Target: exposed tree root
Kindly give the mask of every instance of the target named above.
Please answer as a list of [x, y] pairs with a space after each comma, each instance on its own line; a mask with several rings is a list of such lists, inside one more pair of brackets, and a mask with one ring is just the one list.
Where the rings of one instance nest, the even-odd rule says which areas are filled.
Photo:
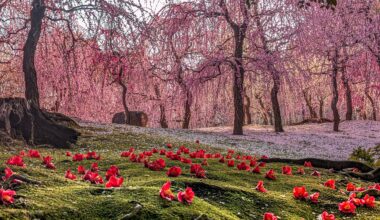
[[135, 206], [131, 212], [121, 217], [120, 220], [133, 219], [137, 216], [143, 207], [140, 203], [137, 202]]
[[13, 174], [13, 175], [9, 177], [6, 181], [6, 182], [10, 183], [14, 180], [18, 180], [21, 181], [25, 183], [32, 184], [41, 184], [41, 182], [34, 180], [31, 179], [27, 177], [21, 175], [15, 174]]
[[[340, 173], [365, 180], [370, 181], [380, 181], [380, 168], [375, 169], [363, 163], [355, 161], [336, 161], [328, 160], [313, 158], [295, 159], [275, 158], [270, 158], [268, 159], [260, 159], [259, 162], [273, 163], [277, 162], [282, 163], [288, 163], [292, 164], [303, 165], [307, 161], [311, 162], [313, 167], [328, 169], [332, 169], [335, 171], [340, 171]], [[361, 171], [361, 172], [346, 171], [351, 168], [355, 168]]]

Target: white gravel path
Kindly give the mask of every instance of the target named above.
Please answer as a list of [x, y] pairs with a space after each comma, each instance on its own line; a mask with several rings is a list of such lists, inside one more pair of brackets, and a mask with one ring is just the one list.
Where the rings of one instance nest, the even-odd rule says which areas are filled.
[[143, 128], [131, 126], [105, 124], [87, 123], [81, 123], [86, 126], [103, 128], [110, 132], [117, 130], [123, 132], [130, 132], [143, 133], [187, 141], [191, 141], [200, 140], [202, 143], [225, 149], [233, 146], [239, 150], [250, 154], [267, 155], [271, 157], [299, 158], [310, 157], [339, 160], [346, 160], [355, 147], [361, 146], [366, 148], [373, 147], [380, 144], [380, 122], [368, 121], [347, 121], [340, 124], [341, 133], [332, 132], [332, 123], [318, 124], [309, 124], [285, 127], [286, 132], [282, 133], [273, 133], [271, 126], [248, 126], [244, 127], [245, 136], [237, 136], [231, 135], [232, 131], [232, 127], [223, 127], [203, 128], [192, 130], [172, 129], [150, 128]]

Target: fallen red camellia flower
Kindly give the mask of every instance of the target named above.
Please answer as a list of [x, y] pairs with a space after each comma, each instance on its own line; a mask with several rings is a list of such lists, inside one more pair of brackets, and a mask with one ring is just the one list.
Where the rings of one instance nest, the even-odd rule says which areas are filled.
[[225, 159], [223, 155], [219, 160], [220, 163], [224, 163], [225, 161]]
[[229, 168], [230, 167], [234, 167], [234, 160], [228, 160], [227, 164]]
[[250, 166], [248, 166], [245, 162], [241, 162], [241, 163], [237, 165], [238, 170], [250, 170]]
[[321, 176], [320, 172], [319, 172], [315, 170], [316, 171], [313, 171], [311, 175], [314, 176], [320, 177]]
[[170, 168], [167, 173], [167, 176], [172, 177], [178, 177], [181, 173], [182, 172], [181, 168], [177, 166], [174, 166]]
[[257, 161], [255, 160], [250, 160], [250, 166], [253, 167], [257, 165]]
[[71, 155], [71, 152], [67, 151], [66, 154], [66, 156], [71, 157], [72, 153]]
[[101, 176], [97, 173], [89, 171], [87, 171], [83, 177], [84, 180], [87, 181], [91, 182], [93, 184], [102, 184], [103, 182], [103, 180]]
[[92, 163], [90, 170], [93, 172], [98, 172], [99, 170], [98, 163]]
[[260, 162], [259, 165], [261, 167], [265, 167], [266, 165], [266, 163], [264, 162]]
[[11, 165], [19, 166], [21, 167], [25, 167], [25, 165], [23, 161], [23, 158], [21, 156], [15, 155], [17, 156], [13, 156], [7, 160], [6, 164]]
[[29, 150], [28, 155], [29, 153], [29, 157], [34, 158], [40, 158], [41, 157], [39, 151], [37, 150], [31, 150], [33, 149]]
[[356, 206], [363, 206], [365, 202], [364, 199], [356, 198], [356, 193], [352, 193], [351, 195], [350, 193], [349, 200], [347, 200], [351, 202]]
[[80, 174], [85, 174], [86, 170], [85, 169], [82, 165], [79, 165], [77, 169], [79, 175]]
[[207, 159], [204, 159], [202, 163], [203, 166], [208, 166], [208, 163]]
[[88, 152], [85, 157], [86, 157], [87, 160], [95, 159], [96, 160], [100, 160], [100, 155], [97, 155], [97, 153], [93, 151], [89, 152]]
[[252, 173], [256, 173], [260, 174], [261, 173], [260, 168], [261, 167], [257, 165], [256, 167], [252, 169]]
[[335, 184], [335, 180], [331, 179], [327, 180], [324, 184], [324, 186], [328, 187], [332, 189], [336, 189]]
[[166, 147], [171, 148], [173, 147], [171, 143], [167, 143], [166, 146]]
[[324, 211], [321, 215], [321, 220], [335, 220], [335, 216], [332, 214], [327, 213], [329, 212]]
[[112, 164], [108, 170], [107, 169], [106, 175], [106, 179], [109, 180], [110, 178], [110, 177], [114, 176], [118, 176], [119, 174], [119, 168], [117, 166], [113, 165]]
[[263, 219], [264, 220], [277, 220], [277, 217], [272, 213], [267, 212], [267, 213], [264, 214]]
[[125, 152], [121, 152], [121, 155], [119, 156], [124, 157], [129, 157], [131, 153], [132, 152], [126, 151]]
[[12, 190], [5, 190], [1, 188], [0, 189], [0, 195], [2, 204], [6, 205], [14, 203], [14, 199], [13, 196], [16, 195], [16, 192]]
[[266, 193], [267, 191], [264, 186], [264, 182], [263, 181], [259, 181], [255, 189], [260, 192]]
[[190, 167], [190, 173], [194, 174], [198, 171], [197, 170], [201, 168], [201, 165], [199, 164], [192, 164]]
[[199, 169], [197, 169], [195, 174], [197, 178], [206, 178], [205, 171], [201, 166]]
[[313, 167], [311, 162], [309, 161], [305, 161], [304, 164], [305, 167]]
[[356, 188], [354, 184], [350, 182], [349, 182], [346, 187], [346, 190], [350, 192], [351, 191], [355, 191], [355, 187]]
[[187, 204], [191, 204], [194, 198], [195, 194], [192, 189], [193, 188], [187, 187], [185, 190], [185, 192], [180, 191], [179, 193], [178, 191], [177, 197], [178, 201], [182, 203], [186, 202]]
[[77, 177], [69, 170], [71, 169], [68, 169], [65, 174], [65, 178], [72, 180], [75, 180]]
[[283, 167], [282, 168], [282, 174], [287, 175], [292, 175], [292, 168], [289, 166], [285, 166]]
[[83, 160], [85, 156], [82, 154], [77, 153], [77, 154], [74, 155], [72, 159], [74, 161], [82, 161]]
[[293, 195], [295, 199], [306, 199], [308, 196], [308, 192], [306, 190], [305, 186], [300, 186], [302, 187], [294, 187], [293, 190]]
[[170, 188], [171, 188], [171, 183], [172, 182], [168, 181], [161, 187], [159, 194], [160, 193], [161, 198], [166, 199], [164, 200], [172, 201], [175, 197]]
[[5, 181], [9, 179], [13, 174], [13, 171], [8, 167], [7, 166], [4, 170], [5, 177], [4, 175], [3, 177], [3, 181]]
[[340, 212], [347, 214], [354, 214], [355, 212], [356, 207], [352, 202], [348, 201], [343, 201], [345, 202], [339, 203], [338, 207]]
[[265, 178], [269, 179], [274, 180], [276, 179], [274, 170], [272, 169], [271, 169], [265, 174]]
[[164, 169], [166, 166], [165, 160], [164, 160], [161, 158], [157, 159], [157, 160], [150, 163], [146, 162], [145, 165], [145, 166], [151, 170], [155, 171], [159, 171]]
[[314, 203], [318, 203], [318, 201], [320, 194], [319, 192], [316, 192], [312, 194], [309, 196], [310, 201]]
[[124, 180], [123, 177], [117, 178], [117, 177], [113, 175], [114, 176], [111, 176], [105, 186], [106, 186], [106, 188], [116, 187], [120, 187], [122, 184]]
[[364, 201], [364, 205], [369, 208], [374, 208], [375, 206], [375, 198], [374, 196], [370, 196], [367, 194], [366, 194], [363, 199]]

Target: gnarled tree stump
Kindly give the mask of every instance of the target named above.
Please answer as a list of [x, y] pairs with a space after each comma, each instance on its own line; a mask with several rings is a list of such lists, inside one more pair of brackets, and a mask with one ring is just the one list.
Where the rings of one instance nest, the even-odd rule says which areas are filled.
[[146, 127], [148, 122], [148, 117], [146, 113], [139, 111], [129, 111], [129, 123], [126, 122], [125, 112], [121, 112], [114, 114], [114, 115], [112, 119], [112, 123], [119, 124], [126, 124], [143, 127]]
[[52, 120], [42, 111], [34, 105], [29, 103], [23, 98], [0, 98], [0, 129], [4, 130], [7, 135], [14, 139], [20, 139], [31, 145], [51, 145], [55, 147], [69, 147], [71, 143], [76, 143], [78, 137], [80, 133], [72, 129], [56, 123]]

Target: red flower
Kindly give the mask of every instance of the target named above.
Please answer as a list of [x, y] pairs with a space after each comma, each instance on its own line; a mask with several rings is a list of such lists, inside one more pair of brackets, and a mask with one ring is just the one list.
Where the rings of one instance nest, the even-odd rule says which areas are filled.
[[48, 163], [45, 165], [47, 169], [55, 169], [55, 167], [54, 163], [50, 162], [51, 163]]
[[229, 168], [230, 167], [234, 167], [234, 160], [228, 160], [227, 164]]
[[315, 170], [316, 171], [312, 171], [314, 172], [310, 175], [320, 177], [321, 176], [320, 172], [319, 172]]
[[119, 174], [119, 170], [117, 166], [113, 165], [112, 164], [108, 170], [107, 169], [106, 175], [106, 179], [109, 180], [110, 178], [110, 177], [114, 176], [118, 176]]
[[181, 158], [181, 162], [183, 163], [190, 164], [192, 163], [192, 160], [188, 158]]
[[234, 150], [230, 149], [228, 150], [228, 154], [234, 154]]
[[202, 163], [203, 166], [208, 166], [208, 164], [207, 159], [204, 159]]
[[166, 147], [171, 148], [172, 148], [172, 144], [168, 143], [167, 142]]
[[253, 167], [257, 165], [257, 161], [255, 160], [250, 160], [250, 166]]
[[82, 154], [77, 153], [77, 154], [74, 155], [72, 159], [74, 160], [72, 161], [82, 161], [84, 159], [84, 155]]
[[71, 157], [72, 153], [71, 155], [71, 152], [67, 151], [66, 154], [66, 156]]
[[167, 176], [172, 177], [178, 177], [181, 173], [182, 172], [181, 168], [177, 166], [174, 166], [170, 168], [167, 173]]
[[121, 155], [119, 156], [124, 157], [129, 157], [131, 153], [132, 152], [127, 151], [121, 152]]
[[365, 203], [364, 199], [356, 198], [356, 193], [352, 193], [351, 195], [350, 193], [349, 200], [347, 200], [351, 202], [356, 206], [363, 206]]
[[226, 157], [226, 159], [232, 159], [232, 155], [230, 154], [229, 153]]
[[277, 220], [277, 217], [272, 213], [268, 213], [268, 212], [264, 214], [263, 219], [264, 220]]
[[13, 156], [7, 160], [9, 161], [6, 162], [6, 164], [11, 165], [19, 166], [21, 167], [25, 167], [25, 165], [23, 161], [23, 158], [21, 156], [15, 155], [17, 156]]
[[265, 167], [266, 165], [266, 163], [264, 162], [260, 162], [259, 165], [261, 167]]
[[241, 163], [237, 165], [238, 170], [249, 170], [250, 168], [245, 162], [241, 162]]
[[80, 165], [79, 165], [77, 169], [79, 175], [80, 174], [85, 174], [86, 171], [84, 167]]
[[12, 190], [5, 190], [1, 188], [0, 191], [1, 200], [2, 204], [6, 205], [14, 203], [14, 199], [13, 196], [16, 195], [16, 192]]
[[285, 166], [283, 167], [282, 168], [282, 174], [288, 175], [292, 175], [292, 168], [289, 166]]
[[5, 176], [3, 178], [4, 181], [8, 180], [13, 174], [13, 171], [8, 167], [7, 166], [4, 170]]
[[29, 157], [34, 158], [40, 158], [41, 157], [39, 151], [37, 150], [31, 150], [33, 149], [29, 150], [28, 155], [29, 153]]
[[198, 140], [196, 140], [195, 143], [198, 144], [201, 142]]
[[355, 187], [356, 188], [354, 184], [350, 182], [349, 182], [346, 187], [346, 190], [350, 192], [351, 191], [355, 191]]
[[23, 156], [27, 155], [26, 154], [24, 150], [21, 150], [19, 154], [19, 156], [23, 157]]
[[178, 191], [177, 197], [178, 201], [182, 203], [186, 202], [187, 204], [191, 204], [194, 198], [195, 194], [192, 189], [193, 188], [187, 187], [185, 190], [185, 192], [180, 191], [179, 193]]
[[91, 167], [91, 171], [94, 172], [98, 172], [99, 170], [98, 163], [92, 163]]
[[261, 173], [260, 168], [260, 166], [256, 166], [256, 167], [252, 169], [253, 174], [254, 173], [256, 173], [260, 174]]
[[318, 203], [318, 199], [320, 195], [320, 194], [321, 193], [317, 192], [312, 194], [309, 196], [311, 202], [316, 203]]
[[270, 158], [266, 155], [262, 155], [261, 159], [268, 159]]
[[197, 170], [201, 168], [201, 165], [199, 164], [192, 164], [190, 167], [190, 173], [194, 174], [198, 171]]
[[92, 152], [88, 152], [86, 155], [86, 159], [89, 160], [91, 159], [100, 160], [100, 155], [97, 155], [97, 153], [93, 151]]
[[110, 177], [108, 182], [107, 182], [105, 186], [106, 186], [106, 188], [116, 187], [120, 187], [122, 184], [124, 179], [123, 178], [123, 177], [118, 178], [114, 175]]
[[311, 162], [309, 161], [305, 161], [304, 164], [305, 167], [313, 167]]
[[321, 220], [335, 220], [335, 216], [332, 214], [327, 213], [329, 212], [324, 211], [321, 215]]
[[97, 173], [89, 171], [87, 171], [85, 175], [83, 177], [84, 180], [87, 181], [91, 182], [93, 184], [102, 184], [103, 182], [103, 180], [101, 176]]
[[265, 183], [263, 181], [259, 181], [255, 189], [260, 192], [266, 193], [267, 191], [264, 186], [263, 184]]
[[328, 187], [332, 189], [336, 189], [335, 184], [335, 180], [331, 179], [327, 180], [324, 184], [324, 186]]
[[71, 173], [70, 169], [68, 169], [65, 174], [65, 178], [73, 180], [77, 179], [76, 178], [76, 176], [72, 173]]
[[147, 162], [146, 165], [150, 170], [157, 171], [163, 170], [166, 166], [165, 160], [164, 160], [161, 158], [157, 159], [157, 160], [150, 163]]
[[158, 149], [157, 148], [153, 148], [152, 151], [152, 153], [158, 153]]
[[220, 163], [224, 163], [225, 162], [225, 158], [223, 157], [222, 156], [219, 160]]
[[161, 188], [159, 193], [160, 193], [161, 198], [171, 201], [175, 198], [175, 197], [170, 188], [171, 188], [171, 183], [172, 182], [168, 181], [164, 184], [163, 184], [162, 188]]
[[299, 167], [297, 171], [298, 174], [303, 175], [305, 174], [305, 172], [303, 168], [301, 167]]
[[45, 164], [45, 165], [52, 162], [52, 157], [50, 156], [45, 156], [47, 157], [43, 157], [43, 164]]
[[368, 187], [368, 189], [375, 189], [380, 190], [380, 184], [376, 183], [378, 184], [375, 184], [371, 186]]
[[160, 151], [160, 155], [165, 155], [166, 154], [166, 150], [165, 149], [161, 149]]
[[355, 212], [356, 207], [352, 202], [348, 201], [343, 201], [345, 202], [339, 203], [338, 208], [339, 206], [339, 211], [346, 214], [354, 214]]
[[299, 187], [294, 187], [293, 190], [293, 195], [295, 199], [306, 199], [308, 196], [308, 192], [307, 192], [305, 187], [303, 186]]
[[197, 178], [206, 178], [205, 171], [201, 166], [199, 169], [197, 169], [195, 174]]
[[366, 207], [373, 208], [375, 207], [375, 198], [374, 196], [370, 196], [367, 194], [366, 194], [363, 199], [364, 200], [364, 204]]
[[265, 174], [265, 178], [269, 179], [274, 180], [276, 179], [274, 170], [272, 169], [271, 169]]

